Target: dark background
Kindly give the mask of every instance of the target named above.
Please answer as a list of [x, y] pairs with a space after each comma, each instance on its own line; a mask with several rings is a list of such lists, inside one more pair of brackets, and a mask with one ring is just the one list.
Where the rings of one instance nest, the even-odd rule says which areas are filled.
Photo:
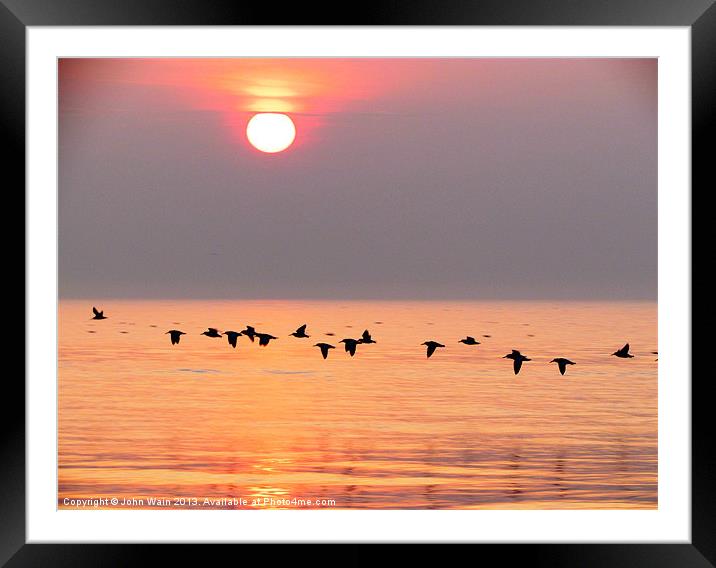
[[[578, 1], [560, 0], [457, 2], [414, 2], [403, 5], [393, 2], [307, 6], [297, 3], [278, 10], [274, 4], [194, 1], [98, 1], [4, 0], [0, 5], [0, 117], [5, 145], [7, 195], [20, 197], [24, 183], [24, 27], [35, 25], [134, 25], [387, 24], [402, 25], [589, 25], [692, 26], [692, 179], [694, 188], [713, 188], [711, 139], [714, 125], [714, 94], [716, 90], [716, 9], [711, 0], [665, 1]], [[139, 545], [25, 545], [25, 539], [24, 386], [17, 373], [6, 378], [5, 405], [0, 417], [2, 480], [0, 484], [0, 561], [9, 566], [121, 566], [165, 563], [180, 556], [184, 561], [208, 564], [215, 553], [228, 552], [233, 563], [248, 561], [252, 553], [259, 553], [262, 561], [300, 561], [357, 566], [375, 562], [377, 557], [396, 552], [394, 547], [353, 545], [316, 550], [276, 548], [226, 547]], [[488, 555], [501, 565], [574, 566], [680, 566], [707, 567], [716, 562], [716, 529], [714, 518], [716, 466], [713, 448], [709, 373], [695, 373], [692, 385], [692, 544], [570, 545], [480, 545], [476, 548], [422, 547], [399, 551], [401, 564], [411, 560], [409, 552], [416, 552], [423, 561], [444, 564], [458, 558], [464, 562], [489, 562]], [[703, 251], [705, 247], [695, 240], [694, 251]]]

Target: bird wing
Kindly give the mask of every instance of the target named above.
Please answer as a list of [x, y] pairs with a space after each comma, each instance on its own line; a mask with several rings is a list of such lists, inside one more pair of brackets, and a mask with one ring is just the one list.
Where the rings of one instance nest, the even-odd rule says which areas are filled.
[[92, 310], [93, 310], [94, 315], [99, 315], [100, 313], [97, 309], [97, 308], [93, 306]]
[[427, 357], [429, 358], [435, 351], [437, 347], [437, 345], [433, 344], [429, 344], [427, 347]]
[[474, 342], [475, 340], [475, 338], [471, 336], [467, 336], [466, 339], [468, 341]]
[[323, 358], [326, 359], [328, 355], [328, 346], [326, 345], [321, 345], [320, 348]]
[[346, 350], [350, 353], [351, 357], [355, 355], [356, 349], [357, 344], [355, 342], [351, 342], [346, 344]]
[[238, 335], [229, 333], [230, 334], [227, 334], [229, 344], [233, 347], [235, 348], [237, 345], [237, 339]]
[[630, 346], [628, 342], [622, 349], [621, 351], [626, 354], [627, 353], [629, 352], [630, 348]]
[[565, 374], [567, 362], [565, 360], [562, 360], [558, 361], [558, 366], [561, 374], [563, 375]]
[[297, 334], [304, 334], [307, 326], [307, 324], [303, 324], [305, 325], [300, 326], [296, 331]]
[[362, 337], [365, 340], [370, 340], [371, 338], [371, 336], [368, 330], [367, 329], [363, 332]]
[[519, 372], [521, 368], [522, 364], [522, 360], [520, 359], [514, 359], [513, 366], [515, 375], [517, 375]]
[[268, 345], [269, 341], [269, 338], [266, 336], [260, 336], [260, 340], [259, 342], [260, 346], [264, 346]]

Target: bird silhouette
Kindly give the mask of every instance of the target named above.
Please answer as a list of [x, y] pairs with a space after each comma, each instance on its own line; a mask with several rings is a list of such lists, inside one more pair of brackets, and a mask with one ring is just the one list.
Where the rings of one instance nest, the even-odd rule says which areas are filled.
[[504, 356], [503, 358], [513, 359], [513, 365], [514, 373], [516, 376], [519, 372], [524, 361], [531, 361], [531, 359], [523, 355], [517, 350], [513, 349], [511, 353]]
[[215, 338], [221, 337], [221, 333], [215, 328], [208, 328], [207, 331], [201, 333], [204, 335], [208, 337]]
[[466, 345], [478, 345], [481, 343], [477, 341], [476, 341], [474, 337], [468, 336], [466, 336], [466, 338], [459, 340], [459, 343], [462, 343]]
[[[658, 351], [653, 351], [650, 353], [657, 355], [658, 355]], [[658, 357], [654, 360], [657, 361], [658, 361]]]
[[294, 332], [289, 335], [296, 337], [297, 338], [306, 338], [311, 337], [305, 333], [306, 331], [307, 324], [305, 324], [300, 327]]
[[271, 340], [277, 339], [277, 337], [275, 337], [269, 334], [263, 333], [258, 333], [258, 332], [254, 334], [259, 338], [259, 345], [264, 347], [268, 345]]
[[435, 351], [438, 347], [443, 348], [446, 346], [442, 344], [431, 340], [432, 341], [427, 341], [421, 344], [422, 345], [427, 346], [427, 358], [430, 358]]
[[180, 342], [180, 337], [186, 333], [179, 330], [173, 329], [167, 332], [166, 333], [166, 334], [170, 334], [170, 337], [172, 345], [177, 344]]
[[368, 344], [377, 343], [376, 341], [372, 339], [371, 335], [367, 329], [363, 332], [361, 339], [357, 340], [359, 344]]
[[339, 342], [345, 344], [345, 351], [350, 353], [351, 357], [355, 355], [356, 349], [357, 344], [359, 344], [359, 340], [354, 339], [350, 338], [345, 338]]
[[234, 331], [228, 330], [223, 332], [225, 336], [226, 334], [228, 341], [228, 343], [234, 348], [236, 348], [237, 344], [237, 338], [243, 333]]
[[573, 365], [577, 364], [568, 359], [559, 357], [560, 358], [555, 358], [550, 361], [550, 363], [557, 363], [559, 368], [560, 374], [563, 375], [565, 374], [567, 365]]
[[334, 349], [335, 347], [334, 346], [327, 343], [318, 343], [313, 346], [319, 347], [321, 351], [323, 358], [325, 359], [327, 358], [329, 349]]
[[627, 343], [620, 349], [611, 354], [614, 356], [616, 356], [620, 358], [632, 358], [635, 356], [629, 353], [630, 346], [629, 343]]
[[92, 310], [93, 310], [94, 316], [92, 319], [97, 320], [108, 319], [103, 315], [103, 311], [99, 311], [96, 307], [93, 306]]
[[245, 330], [242, 331], [241, 334], [246, 336], [249, 337], [250, 341], [254, 343], [254, 339], [257, 334], [257, 333], [254, 327], [247, 325]]

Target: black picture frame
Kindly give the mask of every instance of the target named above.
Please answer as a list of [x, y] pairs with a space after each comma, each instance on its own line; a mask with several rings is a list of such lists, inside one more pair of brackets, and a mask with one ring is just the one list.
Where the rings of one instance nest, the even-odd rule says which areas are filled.
[[[351, 7], [342, 3], [288, 4], [277, 11], [276, 5], [192, 0], [0, 0], [0, 113], [7, 163], [5, 180], [13, 179], [12, 192], [19, 195], [25, 179], [25, 34], [27, 26], [152, 25], [473, 25], [490, 26], [510, 25], [621, 26], [687, 26], [691, 28], [692, 84], [692, 188], [714, 186], [710, 168], [713, 159], [706, 136], [713, 131], [716, 88], [716, 11], [713, 0], [489, 0], [457, 1], [365, 2]], [[710, 439], [711, 402], [706, 390], [711, 377], [705, 373], [692, 382], [692, 539], [690, 544], [564, 544], [484, 545], [472, 558], [477, 561], [488, 547], [499, 555], [501, 565], [523, 562], [539, 566], [647, 566], [651, 568], [666, 566], [695, 567], [716, 566], [715, 482], [716, 470], [714, 446]], [[10, 567], [165, 564], [169, 555], [181, 554], [183, 561], [206, 563], [207, 548], [183, 545], [179, 550], [160, 545], [25, 544], [25, 428], [24, 383], [9, 373], [5, 381], [5, 404], [1, 415], [0, 476], [0, 564]], [[333, 564], [366, 564], [374, 554], [373, 546], [353, 544], [319, 557]], [[420, 548], [420, 559], [444, 563], [453, 550]], [[313, 563], [320, 558], [308, 552]]]

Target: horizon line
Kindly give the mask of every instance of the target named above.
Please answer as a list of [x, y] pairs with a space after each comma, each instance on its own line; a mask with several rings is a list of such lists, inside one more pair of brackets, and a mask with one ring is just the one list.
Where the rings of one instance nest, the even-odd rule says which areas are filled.
[[561, 298], [539, 297], [484, 297], [480, 298], [468, 297], [359, 297], [287, 297], [273, 296], [269, 297], [257, 296], [238, 297], [234, 296], [112, 296], [80, 296], [70, 295], [62, 296], [58, 295], [56, 300], [61, 301], [104, 300], [127, 301], [159, 301], [163, 300], [180, 301], [279, 301], [348, 302], [448, 302], [452, 303], [465, 302], [585, 302], [602, 303], [606, 302], [623, 303], [629, 302], [658, 303], [658, 298], [634, 297], [620, 298], [598, 297], [569, 297]]

